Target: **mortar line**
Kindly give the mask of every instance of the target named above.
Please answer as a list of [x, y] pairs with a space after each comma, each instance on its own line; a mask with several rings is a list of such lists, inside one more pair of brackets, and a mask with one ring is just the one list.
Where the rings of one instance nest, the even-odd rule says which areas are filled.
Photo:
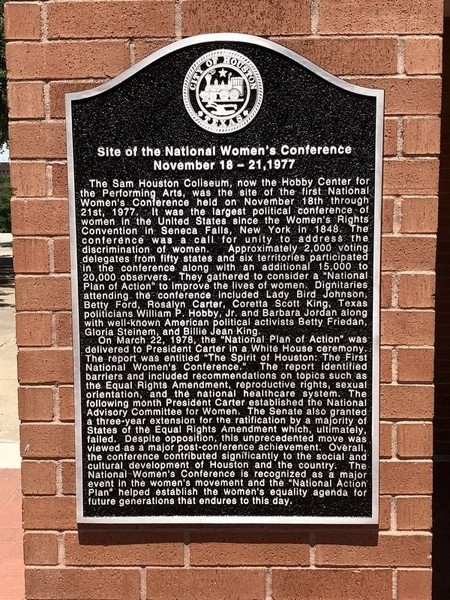
[[182, 0], [175, 0], [174, 12], [175, 38], [178, 40], [182, 39], [183, 35], [182, 36], [183, 26], [183, 19]]
[[191, 566], [190, 563], [190, 534], [189, 530], [186, 530], [184, 534], [184, 568], [188, 568]]
[[266, 600], [273, 600], [272, 597], [273, 588], [272, 579], [272, 568], [268, 568], [266, 574], [265, 585], [266, 583]]
[[318, 35], [319, 26], [320, 6], [320, 0], [312, 0], [311, 7], [311, 34], [314, 35]]
[[146, 600], [147, 598], [146, 574], [146, 569], [147, 568], [143, 567], [140, 570], [140, 594], [141, 600]]

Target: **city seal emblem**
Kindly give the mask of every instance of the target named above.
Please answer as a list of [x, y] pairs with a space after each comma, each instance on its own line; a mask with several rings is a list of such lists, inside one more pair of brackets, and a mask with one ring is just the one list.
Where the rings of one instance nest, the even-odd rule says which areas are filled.
[[232, 50], [220, 49], [206, 53], [193, 63], [186, 75], [183, 87], [183, 98], [186, 109], [191, 118], [202, 128], [213, 133], [224, 134], [240, 130], [249, 124], [256, 116], [261, 106], [263, 98], [263, 84], [260, 73], [252, 61], [242, 54]]

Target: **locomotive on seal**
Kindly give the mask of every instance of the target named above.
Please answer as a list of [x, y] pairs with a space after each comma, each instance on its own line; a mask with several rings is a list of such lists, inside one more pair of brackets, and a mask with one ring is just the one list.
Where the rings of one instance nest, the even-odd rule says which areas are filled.
[[216, 78], [213, 83], [211, 83], [212, 75], [209, 74], [205, 76], [206, 82], [206, 86], [200, 93], [200, 97], [205, 103], [226, 102], [233, 101], [231, 102], [241, 101], [244, 94], [244, 79], [241, 77], [233, 77], [228, 74], [228, 80], [224, 83], [219, 83]]

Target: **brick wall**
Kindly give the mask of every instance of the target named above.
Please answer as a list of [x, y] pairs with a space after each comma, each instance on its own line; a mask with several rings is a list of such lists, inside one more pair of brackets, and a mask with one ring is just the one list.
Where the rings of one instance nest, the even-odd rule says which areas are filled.
[[[441, 597], [444, 598], [450, 588], [448, 535], [450, 528], [450, 517], [448, 509], [448, 500], [450, 489], [450, 409], [448, 400], [450, 396], [450, 381], [449, 377], [450, 363], [449, 345], [450, 333], [450, 320], [449, 316], [450, 304], [450, 279], [449, 272], [450, 248], [448, 236], [439, 234], [437, 246], [436, 269], [437, 283], [436, 288], [435, 393], [434, 428], [434, 454], [435, 458], [433, 496], [433, 590], [443, 591]], [[450, 212], [450, 78], [450, 18], [445, 18], [443, 57], [442, 135], [440, 162], [441, 166], [439, 197], [440, 201], [438, 231], [448, 231]], [[436, 595], [437, 600], [440, 596]]]
[[[370, 598], [399, 600], [431, 598], [431, 533], [433, 370], [434, 319], [433, 304], [438, 181], [442, 0], [286, 0], [277, 3], [272, 0], [135, 0], [7, 2], [6, 11], [7, 56], [9, 75], [11, 173], [14, 197], [12, 201], [19, 357], [20, 403], [27, 599], [277, 600]], [[77, 528], [75, 520], [71, 316], [67, 189], [64, 130], [64, 93], [96, 86], [167, 43], [192, 34], [232, 30], [266, 36], [293, 49], [330, 71], [352, 82], [386, 89], [384, 203], [382, 261], [381, 515], [380, 528], [336, 527], [132, 527], [118, 526]]]

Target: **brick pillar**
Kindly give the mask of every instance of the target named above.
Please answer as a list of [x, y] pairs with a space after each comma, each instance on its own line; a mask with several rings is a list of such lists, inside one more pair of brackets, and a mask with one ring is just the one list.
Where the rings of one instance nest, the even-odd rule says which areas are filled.
[[[299, 1], [197, 0], [75, 0], [52, 2], [7, 2], [6, 15], [7, 55], [9, 78], [11, 172], [14, 197], [12, 201], [19, 357], [20, 405], [27, 598], [159, 600], [273, 600], [374, 598], [398, 600], [431, 598], [431, 504], [434, 318], [433, 299], [437, 211], [442, 11], [442, 0], [309, 0]], [[382, 286], [381, 517], [380, 530], [354, 527], [153, 527], [77, 527], [75, 517], [70, 275], [63, 93], [90, 88], [114, 76], [158, 48], [184, 35], [232, 30], [269, 37], [288, 46], [334, 74], [361, 85], [386, 89], [384, 204], [382, 256]]]

